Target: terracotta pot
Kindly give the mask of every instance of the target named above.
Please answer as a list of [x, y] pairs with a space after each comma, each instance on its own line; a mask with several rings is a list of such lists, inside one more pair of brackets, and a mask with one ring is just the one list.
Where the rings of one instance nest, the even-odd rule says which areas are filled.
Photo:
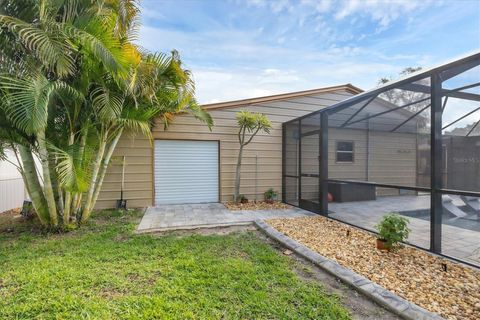
[[248, 203], [248, 199], [244, 198], [242, 198], [240, 202], [243, 204]]
[[378, 250], [385, 251], [390, 251], [391, 247], [387, 245], [385, 240], [380, 239], [376, 239], [376, 246]]
[[274, 201], [272, 199], [268, 199], [264, 201], [269, 204], [273, 204]]

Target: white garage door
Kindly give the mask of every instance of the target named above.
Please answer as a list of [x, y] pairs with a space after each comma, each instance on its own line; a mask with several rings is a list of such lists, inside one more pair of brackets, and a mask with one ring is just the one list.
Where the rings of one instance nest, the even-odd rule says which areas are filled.
[[218, 141], [194, 141], [172, 140], [156, 140], [154, 148], [155, 178], [155, 204], [176, 204], [195, 203], [218, 202], [219, 187], [218, 184], [219, 179], [218, 158]]

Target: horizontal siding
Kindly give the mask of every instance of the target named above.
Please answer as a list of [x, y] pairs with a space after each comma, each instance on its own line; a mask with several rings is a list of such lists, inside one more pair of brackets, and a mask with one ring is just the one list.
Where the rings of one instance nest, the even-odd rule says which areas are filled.
[[[154, 139], [220, 140], [220, 172], [221, 202], [233, 199], [235, 168], [238, 152], [238, 142], [235, 115], [239, 110], [249, 109], [249, 111], [265, 113], [274, 124], [270, 135], [260, 134], [245, 148], [242, 163], [242, 183], [241, 192], [251, 199], [262, 199], [264, 191], [271, 187], [281, 192], [282, 150], [282, 123], [336, 103], [350, 96], [346, 91], [336, 94], [325, 94], [312, 97], [304, 97], [249, 106], [235, 107], [209, 111], [216, 123], [211, 132], [207, 126], [189, 115], [182, 115], [175, 118], [171, 126], [165, 131], [162, 124], [158, 121], [153, 130]], [[369, 133], [369, 181], [408, 185], [414, 185], [416, 180], [416, 139], [414, 135], [395, 133]], [[145, 138], [125, 135], [119, 143], [115, 156], [127, 155], [125, 196], [130, 207], [145, 207], [153, 204], [153, 164], [151, 143]], [[344, 129], [331, 129], [329, 136], [329, 174], [330, 178], [361, 180], [367, 179], [367, 131]], [[121, 168], [112, 164], [107, 175], [97, 207], [102, 208], [114, 206], [115, 200], [119, 194], [118, 187], [121, 180]], [[336, 140], [349, 140], [355, 142], [355, 160], [353, 164], [335, 163], [335, 144]], [[304, 150], [317, 151], [316, 138], [305, 140]], [[315, 170], [316, 157], [309, 154], [304, 160], [303, 165]], [[289, 193], [296, 192], [294, 187]], [[294, 156], [293, 152], [287, 155]]]
[[108, 169], [96, 206], [97, 209], [111, 208], [115, 207], [116, 200], [120, 198], [120, 189], [122, 178], [122, 171], [121, 162], [122, 156], [126, 156], [124, 198], [128, 200], [127, 206], [133, 208], [150, 206], [153, 202], [153, 182], [152, 149], [150, 141], [146, 138], [141, 136], [133, 136], [129, 133], [125, 133], [120, 140], [112, 158], [112, 161]]
[[[234, 184], [234, 175], [238, 149], [237, 126], [234, 114], [240, 110], [265, 113], [271, 121], [273, 125], [270, 135], [260, 134], [245, 148], [243, 157], [241, 193], [245, 194], [249, 199], [263, 199], [263, 192], [272, 187], [280, 192], [281, 188], [282, 152], [282, 123], [298, 117], [334, 104], [351, 96], [348, 92], [340, 90], [334, 93], [326, 93], [314, 95], [307, 97], [291, 98], [284, 101], [267, 102], [248, 106], [232, 107], [208, 111], [216, 122], [211, 132], [207, 126], [187, 114], [176, 117], [168, 130], [164, 130], [162, 122], [157, 121], [153, 131], [153, 138], [158, 139], [215, 140], [220, 142], [220, 173], [221, 201], [228, 201], [233, 198]], [[121, 140], [115, 153], [117, 157], [127, 155], [127, 162], [131, 161], [132, 165], [126, 165], [126, 189], [125, 196], [130, 207], [136, 206], [141, 207], [153, 205], [153, 170], [152, 147], [147, 139], [125, 135]], [[120, 169], [112, 166], [109, 170], [97, 204], [97, 208], [113, 207], [116, 194], [106, 190], [116, 190], [121, 180]]]

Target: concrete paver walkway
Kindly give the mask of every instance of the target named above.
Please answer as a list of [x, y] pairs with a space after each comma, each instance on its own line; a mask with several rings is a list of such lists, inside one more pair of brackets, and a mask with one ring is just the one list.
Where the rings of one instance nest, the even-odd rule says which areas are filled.
[[291, 218], [305, 216], [314, 216], [315, 214], [299, 208], [267, 210], [253, 210], [229, 211], [222, 203], [208, 203], [204, 204], [165, 205], [154, 207], [148, 207], [137, 229], [139, 233], [181, 229], [190, 229], [202, 227], [210, 227], [249, 224], [258, 219], [265, 219], [287, 217]]

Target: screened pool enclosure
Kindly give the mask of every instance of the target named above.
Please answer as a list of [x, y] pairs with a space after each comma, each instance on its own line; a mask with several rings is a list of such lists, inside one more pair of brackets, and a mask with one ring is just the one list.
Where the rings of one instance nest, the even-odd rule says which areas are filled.
[[480, 52], [443, 65], [411, 74], [406, 77], [352, 97], [337, 104], [303, 116], [283, 124], [283, 198], [285, 202], [371, 231], [385, 213], [395, 212], [409, 217], [411, 233], [408, 241], [413, 245], [475, 265], [480, 267]]

